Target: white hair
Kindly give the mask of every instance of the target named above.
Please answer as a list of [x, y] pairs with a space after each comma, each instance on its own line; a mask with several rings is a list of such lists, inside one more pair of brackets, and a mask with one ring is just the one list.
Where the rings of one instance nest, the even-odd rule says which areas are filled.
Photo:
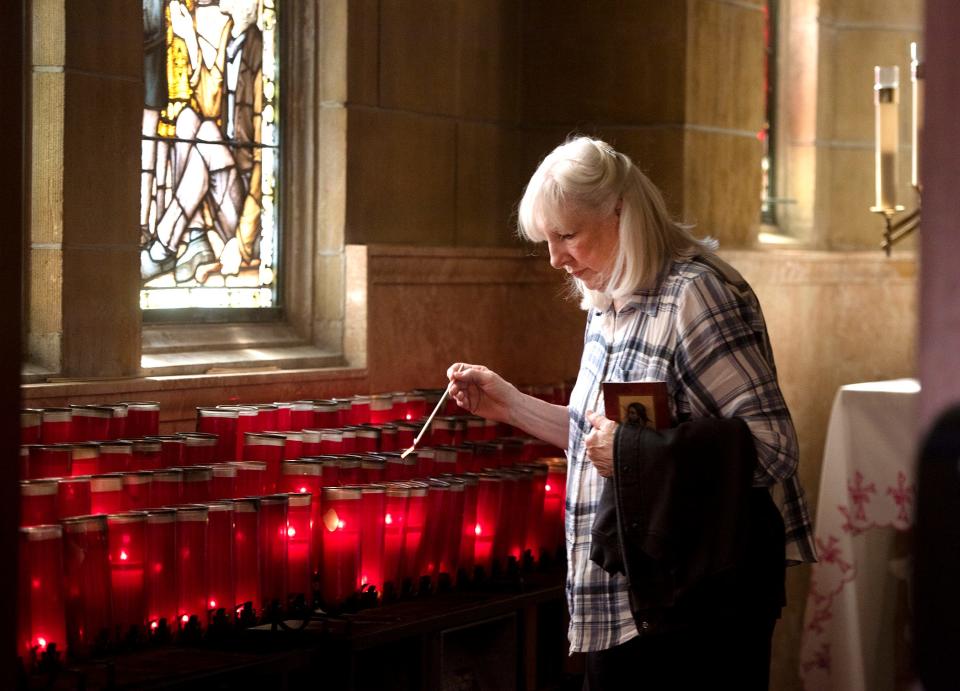
[[661, 193], [628, 157], [601, 140], [581, 136], [569, 140], [556, 148], [542, 161], [529, 181], [519, 206], [517, 231], [521, 238], [534, 242], [545, 242], [550, 229], [558, 227], [562, 215], [569, 209], [596, 213], [598, 217], [610, 216], [620, 204], [617, 254], [606, 286], [601, 290], [589, 290], [579, 279], [571, 278], [583, 308], [606, 308], [615, 299], [625, 298], [639, 290], [653, 288], [664, 271], [673, 261], [715, 251], [718, 243], [711, 238], [697, 239], [688, 227], [670, 218]]

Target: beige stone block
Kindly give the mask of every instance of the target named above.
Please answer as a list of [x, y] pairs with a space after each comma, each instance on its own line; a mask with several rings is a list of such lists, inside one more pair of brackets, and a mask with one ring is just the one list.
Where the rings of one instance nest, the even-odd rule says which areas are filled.
[[380, 21], [379, 6], [377, 0], [350, 0], [347, 4], [348, 9], [347, 82], [347, 97], [350, 102], [369, 105], [378, 105], [380, 78], [379, 68], [380, 54]]
[[316, 293], [315, 299], [320, 313], [326, 320], [342, 320], [344, 316], [344, 256], [340, 254], [318, 256], [315, 261]]
[[348, 112], [346, 108], [336, 106], [320, 108], [318, 122], [318, 154], [309, 158], [317, 163], [318, 171], [316, 183], [317, 227], [312, 229], [318, 251], [332, 251], [341, 249], [344, 243], [347, 181]]
[[684, 134], [684, 209], [683, 220], [695, 224], [697, 233], [713, 236], [726, 248], [750, 247], [755, 243], [760, 214], [761, 176], [760, 162], [762, 153], [760, 142], [754, 137], [689, 130]]
[[350, 152], [350, 166], [347, 172], [345, 240], [349, 243], [421, 243], [427, 245], [451, 245], [455, 236], [456, 124], [449, 119], [361, 108], [348, 110], [348, 148]]
[[684, 153], [684, 143], [683, 130], [678, 127], [650, 127], [648, 128], [599, 128], [597, 134], [619, 151], [629, 156], [640, 169], [660, 190], [664, 197], [669, 211], [677, 217], [682, 216], [685, 192], [683, 187]]
[[30, 249], [26, 274], [28, 280], [29, 322], [29, 332], [36, 335], [59, 333], [63, 332], [63, 323], [61, 303], [61, 297], [63, 282], [63, 251], [55, 248], [34, 248]]
[[36, 243], [60, 243], [63, 233], [64, 154], [63, 150], [64, 104], [64, 73], [34, 72], [31, 78], [32, 88], [32, 116], [30, 120], [31, 132], [30, 229], [30, 241]]
[[86, 0], [62, 0], [65, 4], [66, 66], [71, 69], [142, 79], [143, 69], [143, 25], [142, 4], [125, 0], [100, 0], [93, 2]]
[[923, 4], [921, 0], [819, 0], [819, 12], [821, 21], [827, 23], [845, 23], [872, 24], [886, 26], [908, 26], [920, 29], [923, 23]]
[[458, 99], [458, 115], [469, 119], [503, 120], [515, 121], [519, 118], [520, 36], [521, 3], [511, 0], [457, 0], [459, 49], [457, 89]]
[[293, 56], [317, 56], [317, 67], [313, 70], [305, 69], [310, 78], [317, 80], [318, 97], [321, 102], [342, 103], [348, 99], [347, 92], [349, 52], [349, 35], [348, 17], [351, 3], [347, 0], [321, 0], [315, 3], [304, 3], [282, 8], [289, 12], [295, 12], [294, 16], [285, 18], [293, 38], [289, 54]]
[[493, 245], [505, 246], [515, 244], [516, 209], [527, 181], [528, 171], [521, 164], [523, 135], [516, 129], [493, 124], [463, 122], [457, 127], [457, 224], [455, 244], [480, 246]]
[[[63, 293], [64, 338], [63, 343], [63, 375], [69, 377], [122, 377], [137, 374], [140, 366], [140, 339], [141, 315], [139, 305], [140, 282], [137, 246], [127, 249], [65, 249], [63, 267], [64, 285], [70, 288]], [[103, 276], [110, 276], [109, 283], [104, 282]], [[105, 299], [108, 290], [110, 299]]]
[[843, 141], [873, 141], [875, 122], [873, 87], [875, 65], [900, 65], [899, 111], [900, 141], [902, 146], [910, 146], [911, 88], [909, 66], [909, 43], [920, 38], [916, 32], [873, 29], [840, 31], [836, 32], [831, 59], [834, 72], [832, 79], [834, 86], [832, 103], [833, 117], [825, 138]]
[[385, 108], [408, 110], [423, 113], [453, 115], [457, 110], [457, 73], [459, 64], [458, 25], [457, 4], [448, 0], [424, 0], [414, 3], [403, 0], [382, 0], [380, 7], [380, 105]]
[[72, 244], [106, 244], [136, 247], [139, 242], [140, 128], [142, 113], [142, 86], [134, 81], [101, 77], [86, 73], [68, 72], [66, 76], [65, 97], [64, 178], [63, 205], [65, 242]]
[[65, 0], [34, 0], [30, 4], [31, 13], [30, 17], [31, 29], [31, 50], [32, 64], [36, 66], [63, 66], [65, 58]]
[[689, 4], [687, 65], [685, 85], [686, 99], [686, 122], [691, 123], [751, 132], [759, 132], [765, 122], [764, 103], [764, 62], [765, 58], [764, 27], [765, 22], [762, 7], [706, 0], [696, 0]]
[[781, 154], [786, 160], [786, 164], [780, 168], [782, 175], [778, 185], [779, 191], [788, 202], [775, 206], [776, 221], [780, 229], [798, 239], [805, 240], [813, 240], [814, 212], [817, 191], [816, 182], [817, 147], [812, 143], [796, 143], [788, 146]]
[[636, 124], [681, 122], [684, 117], [685, 77], [684, 70], [687, 40], [686, 3], [667, 3], [651, 0], [624, 3], [611, 0], [587, 3], [577, 2], [558, 3], [550, 0], [532, 0], [524, 5], [523, 30], [522, 120], [533, 123], [577, 123], [589, 121]]

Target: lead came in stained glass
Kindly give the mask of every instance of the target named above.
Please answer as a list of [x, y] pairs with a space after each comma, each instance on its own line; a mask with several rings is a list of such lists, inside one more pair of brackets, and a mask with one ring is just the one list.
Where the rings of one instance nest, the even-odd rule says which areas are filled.
[[276, 304], [278, 225], [277, 182], [279, 164], [277, 31], [276, 0], [143, 0], [145, 106], [143, 115], [141, 183], [141, 306], [144, 310], [195, 307], [272, 307]]

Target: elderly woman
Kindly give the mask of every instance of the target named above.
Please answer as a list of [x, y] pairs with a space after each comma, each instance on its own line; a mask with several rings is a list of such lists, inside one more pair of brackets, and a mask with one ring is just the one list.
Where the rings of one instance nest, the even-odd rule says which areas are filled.
[[[448, 371], [452, 397], [469, 412], [510, 424], [567, 451], [569, 463], [566, 506], [567, 588], [570, 650], [587, 652], [585, 689], [622, 688], [625, 680], [639, 688], [696, 688], [728, 684], [737, 689], [768, 688], [771, 634], [784, 602], [784, 564], [814, 561], [809, 517], [796, 475], [798, 451], [794, 428], [778, 384], [772, 354], [758, 300], [743, 278], [714, 254], [715, 241], [698, 239], [668, 215], [660, 192], [629, 158], [602, 141], [579, 136], [558, 147], [543, 160], [529, 182], [519, 208], [519, 234], [527, 240], [547, 243], [551, 265], [567, 273], [588, 315], [579, 375], [568, 406], [553, 405], [524, 394], [481, 364], [455, 363]], [[620, 425], [602, 416], [602, 381], [666, 381], [674, 429], [662, 433], [627, 423]], [[616, 485], [617, 521], [645, 531], [643, 540], [614, 534], [621, 551], [610, 563], [596, 557], [606, 484]], [[664, 523], [677, 539], [657, 534]], [[632, 484], [624, 478], [631, 472], [645, 479]], [[747, 467], [742, 483], [735, 468]], [[713, 523], [727, 525], [720, 535]], [[727, 520], [735, 512], [744, 520]]]

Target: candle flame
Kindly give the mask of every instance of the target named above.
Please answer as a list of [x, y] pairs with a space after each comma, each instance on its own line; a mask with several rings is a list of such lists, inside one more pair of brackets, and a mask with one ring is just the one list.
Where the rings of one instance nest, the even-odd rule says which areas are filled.
[[150, 622], [150, 626], [151, 630], [157, 630], [159, 626], [159, 622], [155, 620], [154, 620]]
[[407, 419], [408, 421], [413, 419], [413, 417], [411, 413], [407, 413], [405, 417], [406, 421]]
[[39, 578], [36, 578], [32, 579], [31, 584], [34, 589], [39, 589], [41, 586], [41, 581]]
[[550, 492], [552, 489], [550, 484], [546, 484], [545, 486], [545, 490], [546, 492]]
[[120, 561], [124, 561], [128, 560], [128, 555], [126, 551], [125, 550], [121, 550], [119, 555]]
[[287, 533], [288, 537], [292, 538], [296, 536], [297, 531], [296, 530], [293, 526], [288, 526]]
[[482, 530], [481, 526], [478, 522], [475, 527], [475, 533], [477, 536], [481, 536]]
[[385, 516], [385, 522], [387, 525], [391, 525], [393, 521], [391, 514], [387, 513]]
[[300, 493], [307, 493], [308, 490], [307, 487], [303, 486], [301, 486], [299, 490]]
[[47, 642], [45, 638], [42, 636], [38, 636], [36, 640], [37, 640], [37, 643], [41, 650], [45, 650], [47, 646]]
[[181, 616], [181, 622], [186, 625], [189, 621], [189, 615], [185, 614]]
[[337, 525], [338, 529], [344, 529], [345, 527], [345, 521], [341, 520], [339, 520]]
[[209, 608], [211, 609], [215, 609], [217, 608], [217, 604], [216, 600], [212, 599], [209, 602]]

